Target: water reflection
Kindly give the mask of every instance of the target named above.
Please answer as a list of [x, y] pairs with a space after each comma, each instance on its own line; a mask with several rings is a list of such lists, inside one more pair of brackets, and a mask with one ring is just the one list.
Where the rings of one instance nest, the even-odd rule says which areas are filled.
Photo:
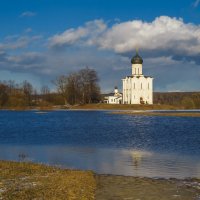
[[56, 146], [16, 146], [0, 145], [0, 159], [5, 160], [24, 160], [53, 165], [57, 165], [65, 168], [72, 168], [89, 170], [93, 170], [98, 173], [105, 174], [113, 174], [131, 176], [158, 177], [170, 178], [171, 177], [177, 178], [194, 177], [200, 178], [200, 158], [191, 156], [181, 156], [174, 154], [164, 154], [152, 152], [141, 150], [128, 150], [112, 149], [96, 148], [84, 147]]
[[148, 157], [153, 155], [151, 154], [153, 153], [143, 151], [133, 150], [135, 151], [131, 151], [130, 153], [132, 157], [133, 161], [133, 166], [135, 166], [135, 168], [139, 168], [140, 164], [143, 162], [144, 158], [148, 156]]

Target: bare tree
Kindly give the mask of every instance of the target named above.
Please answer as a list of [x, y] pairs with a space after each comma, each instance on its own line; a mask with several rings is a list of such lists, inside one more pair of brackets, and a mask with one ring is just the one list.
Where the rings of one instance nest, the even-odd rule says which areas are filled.
[[62, 75], [63, 76], [58, 77], [53, 83], [56, 85], [58, 93], [64, 98], [65, 104], [67, 104], [67, 97], [68, 93], [67, 88], [68, 82], [67, 77]]
[[100, 91], [100, 86], [99, 88], [98, 83], [99, 79], [97, 73], [94, 69], [91, 69], [87, 67], [86, 68], [79, 71], [79, 75], [80, 74], [82, 89], [81, 87], [82, 95], [82, 99], [83, 103], [92, 103], [93, 101], [93, 97], [99, 93]]
[[67, 90], [68, 94], [67, 99], [70, 104], [73, 104], [80, 103], [80, 78], [78, 73], [72, 73], [68, 76], [67, 77]]
[[8, 88], [5, 84], [1, 84], [0, 82], [0, 107], [4, 106], [7, 102], [9, 98], [8, 89]]
[[62, 76], [58, 77], [54, 83], [56, 84], [58, 92], [64, 97], [65, 101], [66, 102], [70, 104], [84, 104], [99, 101], [100, 97], [100, 88], [98, 84], [98, 76], [96, 71], [87, 67], [86, 68], [81, 70], [77, 72], [72, 73], [67, 76]]
[[31, 99], [33, 91], [33, 86], [29, 82], [25, 80], [22, 84], [22, 89], [25, 96], [25, 98], [27, 105], [29, 105], [30, 107], [31, 103]]
[[41, 87], [41, 94], [44, 95], [48, 95], [50, 92], [50, 90], [48, 86], [45, 85]]

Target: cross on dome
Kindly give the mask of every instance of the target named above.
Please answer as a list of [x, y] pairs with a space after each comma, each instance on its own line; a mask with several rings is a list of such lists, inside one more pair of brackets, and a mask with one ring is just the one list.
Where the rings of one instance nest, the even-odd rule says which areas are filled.
[[143, 60], [141, 56], [139, 56], [138, 49], [137, 47], [136, 50], [136, 55], [132, 57], [131, 62], [133, 64], [143, 64]]

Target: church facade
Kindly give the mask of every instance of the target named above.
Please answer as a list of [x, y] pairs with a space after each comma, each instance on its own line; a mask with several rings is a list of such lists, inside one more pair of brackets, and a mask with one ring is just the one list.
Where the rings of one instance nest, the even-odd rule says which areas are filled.
[[128, 76], [126, 76], [123, 80], [122, 78], [123, 88], [123, 104], [153, 104], [153, 79], [152, 77], [143, 75], [142, 67], [143, 61], [143, 59], [139, 56], [138, 51], [135, 56], [131, 59], [132, 67], [132, 75]]

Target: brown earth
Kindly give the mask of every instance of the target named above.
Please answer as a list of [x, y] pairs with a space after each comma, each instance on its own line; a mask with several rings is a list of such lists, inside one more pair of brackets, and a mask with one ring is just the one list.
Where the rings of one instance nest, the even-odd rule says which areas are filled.
[[176, 179], [157, 179], [133, 177], [129, 177], [109, 175], [95, 175], [92, 171], [69, 170], [30, 163], [16, 162], [0, 161], [0, 199], [11, 200], [41, 199], [54, 200], [89, 200], [93, 199], [102, 200], [175, 200], [173, 199], [182, 200], [196, 200], [200, 199], [200, 179], [195, 179], [178, 180]]
[[39, 106], [27, 107], [6, 107], [3, 109], [14, 110], [31, 110], [35, 109], [40, 110], [47, 110], [45, 111], [52, 110], [64, 109], [69, 110], [67, 109], [74, 110], [173, 110], [186, 109], [182, 106], [177, 106], [161, 104], [147, 105], [139, 105], [121, 104], [110, 104], [96, 103], [98, 104], [93, 104], [75, 105], [69, 105], [63, 106], [65, 105], [49, 106], [43, 106], [37, 107]]
[[130, 115], [137, 116], [164, 116], [179, 117], [200, 117], [200, 112], [145, 112], [143, 111], [139, 112], [123, 111], [121, 112], [112, 112], [112, 114]]
[[200, 180], [190, 179], [192, 180], [182, 180], [172, 179], [168, 180], [164, 179], [156, 179], [146, 178], [132, 177], [116, 176], [104, 175], [96, 176], [97, 187], [96, 196], [96, 200], [198, 200], [200, 197]]
[[82, 110], [82, 109], [103, 110], [169, 110], [184, 109], [184, 107], [180, 106], [162, 105], [155, 105], [157, 104], [151, 105], [140, 105], [116, 104], [87, 104], [83, 105], [78, 105], [70, 107], [70, 109], [78, 109]]

